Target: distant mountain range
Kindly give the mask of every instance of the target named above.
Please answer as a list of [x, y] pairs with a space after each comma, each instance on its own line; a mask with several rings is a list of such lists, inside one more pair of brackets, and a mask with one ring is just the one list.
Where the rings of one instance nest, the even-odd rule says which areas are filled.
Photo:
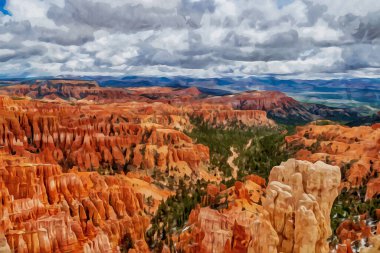
[[[91, 80], [97, 80], [101, 86], [120, 87], [161, 86], [183, 88], [193, 86], [198, 87], [200, 91], [213, 95], [223, 95], [250, 90], [274, 90], [281, 91], [298, 100], [304, 102], [314, 103], [338, 107], [353, 108], [363, 114], [371, 114], [380, 110], [380, 78], [363, 78], [343, 79], [321, 80], [287, 80], [272, 76], [264, 77], [246, 77], [204, 78], [180, 77], [153, 77], [131, 76], [122, 77], [100, 76], [86, 76], [82, 77], [72, 76], [69, 77], [65, 76], [64, 78]], [[38, 79], [51, 79], [55, 77], [41, 77], [37, 78], [21, 78], [5, 79], [0, 82], [4, 86], [16, 82], [32, 82]]]

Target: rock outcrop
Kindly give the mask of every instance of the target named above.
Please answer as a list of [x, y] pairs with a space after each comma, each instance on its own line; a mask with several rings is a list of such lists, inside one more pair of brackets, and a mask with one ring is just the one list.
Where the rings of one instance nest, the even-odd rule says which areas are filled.
[[341, 178], [339, 167], [325, 164], [319, 161], [314, 164], [304, 161], [299, 161], [291, 159], [279, 166], [274, 167], [270, 173], [269, 182], [266, 192], [266, 199], [263, 203], [263, 207], [269, 214], [269, 219], [279, 237], [278, 252], [313, 253], [321, 253], [329, 251], [327, 239], [331, 234], [330, 223], [330, 211], [334, 201], [337, 196]]
[[358, 116], [356, 112], [347, 109], [335, 108], [322, 105], [299, 102], [283, 93], [278, 91], [248, 91], [244, 92], [225, 96], [207, 98], [202, 101], [205, 103], [217, 103], [231, 105], [233, 109], [244, 110], [262, 110], [267, 112], [269, 117], [276, 120], [276, 121], [293, 124], [296, 122], [300, 123], [304, 123], [319, 119], [350, 120], [356, 119]]
[[297, 132], [295, 135], [286, 137], [286, 141], [292, 146], [302, 147], [296, 154], [296, 158], [314, 162], [320, 160], [325, 161], [331, 164], [341, 166], [344, 184], [347, 188], [367, 185], [366, 199], [374, 197], [380, 193], [380, 187], [378, 174], [380, 173], [380, 129], [375, 126], [347, 127], [339, 125], [318, 125], [319, 122], [302, 127], [297, 127]]
[[5, 234], [6, 240], [0, 237], [0, 252], [113, 252], [117, 252], [121, 243], [128, 238], [133, 242], [133, 248], [139, 252], [150, 252], [145, 242], [144, 236], [150, 220], [145, 213], [145, 198], [143, 194], [135, 192], [127, 177], [122, 175], [112, 176], [102, 176], [95, 172], [79, 172], [71, 169], [68, 173], [63, 173], [60, 166], [52, 164], [33, 164], [26, 157], [11, 156], [1, 153], [0, 160], [0, 199], [2, 204], [0, 211], [0, 234]]
[[[239, 182], [232, 188], [220, 192], [221, 196], [227, 196], [220, 203], [230, 203], [217, 211], [206, 207], [193, 210], [189, 218], [189, 230], [181, 234], [178, 247], [186, 252], [243, 252], [274, 253], [278, 252], [291, 253], [329, 253], [327, 238], [331, 235], [330, 222], [330, 211], [334, 200], [337, 196], [341, 177], [339, 168], [319, 162], [313, 164], [309, 162], [291, 159], [273, 168], [270, 175], [265, 197], [264, 199], [261, 192], [263, 190], [260, 186], [249, 180], [244, 183]], [[258, 205], [262, 200], [262, 206]]]
[[33, 83], [19, 84], [10, 86], [2, 87], [0, 94], [21, 97], [25, 96], [34, 99], [41, 99], [62, 101], [63, 100], [87, 100], [102, 103], [127, 102], [130, 101], [141, 101], [148, 100], [140, 96], [135, 96], [125, 89], [121, 88], [102, 88], [96, 81], [74, 80], [57, 80], [37, 80]]
[[[349, 208], [351, 213], [345, 214], [348, 220], [343, 220], [338, 227], [336, 231], [339, 241], [339, 252], [352, 252], [351, 244], [357, 243], [372, 237], [375, 230], [373, 227], [380, 216], [376, 217], [369, 217], [369, 210], [372, 202], [376, 203], [380, 193], [380, 179], [379, 175], [380, 171], [380, 130], [377, 125], [354, 127], [348, 127], [335, 124], [331, 122], [316, 122], [303, 127], [297, 127], [297, 134], [285, 138], [289, 146], [300, 148], [296, 155], [297, 158], [307, 160], [314, 162], [320, 160], [324, 161], [330, 164], [339, 166], [342, 174], [342, 182], [340, 188], [347, 192], [345, 198], [337, 204], [345, 208], [359, 205], [368, 207], [368, 211], [362, 208], [355, 210], [355, 208]], [[361, 220], [357, 221], [351, 220], [353, 215], [357, 216]]]
[[157, 168], [163, 171], [177, 169], [190, 176], [199, 174], [199, 168], [208, 163], [209, 157], [208, 147], [198, 144], [194, 144], [191, 139], [182, 132], [172, 128], [189, 128], [188, 118], [170, 114], [170, 109], [176, 114], [176, 109], [170, 106], [160, 108], [161, 112], [151, 113], [149, 108], [139, 104], [115, 105], [110, 108], [104, 105], [82, 105], [72, 106], [68, 104], [45, 103], [33, 101], [15, 101], [4, 96], [0, 101], [0, 145], [10, 153], [25, 156], [38, 163], [43, 162], [60, 164], [67, 169], [74, 165], [83, 171], [100, 169], [121, 171], [141, 169], [150, 170]]
[[232, 106], [223, 104], [219, 105], [203, 103], [198, 103], [187, 107], [186, 110], [191, 117], [197, 118], [212, 125], [221, 127], [226, 126], [237, 126], [237, 125], [250, 127], [255, 126], [265, 126], [272, 127], [276, 125], [274, 121], [267, 118], [267, 113], [262, 110], [235, 110]]

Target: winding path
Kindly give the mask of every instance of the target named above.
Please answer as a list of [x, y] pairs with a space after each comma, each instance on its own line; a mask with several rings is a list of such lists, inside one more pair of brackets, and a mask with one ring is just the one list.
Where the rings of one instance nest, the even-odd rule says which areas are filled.
[[238, 172], [239, 168], [232, 162], [240, 155], [237, 153], [236, 154], [234, 147], [230, 147], [230, 152], [231, 150], [232, 155], [228, 157], [227, 161], [228, 165], [232, 168], [232, 177], [236, 179], [237, 179]]
[[[234, 164], [234, 160], [240, 155], [236, 152], [235, 153], [235, 148], [231, 146], [230, 149], [232, 155], [228, 157], [227, 162], [227, 163], [232, 169], [232, 173], [231, 173], [233, 178], [236, 179], [237, 179], [238, 173], [239, 168]], [[251, 146], [253, 139], [250, 139], [247, 144], [246, 143], [245, 149], [247, 149]]]

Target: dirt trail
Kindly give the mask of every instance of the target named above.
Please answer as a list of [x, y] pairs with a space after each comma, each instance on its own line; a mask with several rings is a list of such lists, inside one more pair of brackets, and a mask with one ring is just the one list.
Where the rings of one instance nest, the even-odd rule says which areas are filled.
[[238, 168], [233, 162], [239, 155], [240, 154], [236, 153], [234, 147], [230, 147], [230, 150], [232, 154], [229, 158], [228, 156], [227, 162], [228, 164], [232, 169], [232, 177], [236, 179], [237, 179], [238, 171], [239, 169]]
[[[232, 169], [232, 173], [231, 173], [233, 178], [236, 179], [237, 179], [238, 173], [239, 168], [234, 164], [234, 160], [240, 155], [236, 152], [235, 153], [235, 148], [231, 146], [230, 149], [232, 155], [228, 157], [227, 162], [227, 163]], [[246, 145], [245, 148], [246, 151], [252, 144], [253, 139], [250, 139]]]
[[252, 144], [253, 139], [250, 139], [245, 147], [245, 150], [247, 150]]

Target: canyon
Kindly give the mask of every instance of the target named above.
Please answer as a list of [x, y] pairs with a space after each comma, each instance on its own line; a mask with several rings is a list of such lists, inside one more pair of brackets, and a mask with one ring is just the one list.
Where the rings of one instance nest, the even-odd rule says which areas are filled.
[[[376, 205], [380, 190], [379, 172], [380, 125], [349, 127], [336, 124], [325, 119], [349, 121], [358, 115], [349, 110], [299, 102], [278, 91], [250, 91], [225, 95], [214, 95], [193, 87], [184, 88], [162, 87], [102, 87], [95, 81], [54, 79], [20, 83], [0, 87], [0, 252], [167, 252], [175, 249], [182, 252], [323, 253], [330, 252], [329, 238], [335, 233], [338, 237], [338, 253], [351, 253], [353, 243], [365, 239], [376, 248], [378, 243], [380, 209], [374, 207], [377, 217], [370, 213], [361, 213], [358, 221], [346, 218], [338, 223], [336, 231], [332, 231], [333, 222], [330, 218], [338, 203], [353, 190], [359, 195], [364, 191], [362, 199]], [[234, 169], [228, 178], [218, 166], [213, 166], [213, 154], [208, 143], [202, 143], [195, 137], [190, 137], [193, 129], [203, 125], [223, 130], [271, 129], [285, 138], [286, 146], [295, 151], [294, 158], [271, 166], [264, 178], [254, 174], [242, 177], [237, 146], [228, 146], [226, 161]], [[158, 230], [158, 234], [171, 240], [153, 237], [163, 245], [160, 251], [147, 241], [147, 233], [158, 223], [164, 222], [156, 217], [165, 204], [184, 197], [180, 188], [204, 184], [208, 187], [189, 191], [189, 199], [197, 193], [201, 200], [177, 213], [185, 223], [174, 232]], [[289, 135], [281, 125], [285, 122], [307, 122], [316, 121], [296, 128], [296, 133]], [[255, 147], [258, 138], [243, 140], [244, 151]]]

